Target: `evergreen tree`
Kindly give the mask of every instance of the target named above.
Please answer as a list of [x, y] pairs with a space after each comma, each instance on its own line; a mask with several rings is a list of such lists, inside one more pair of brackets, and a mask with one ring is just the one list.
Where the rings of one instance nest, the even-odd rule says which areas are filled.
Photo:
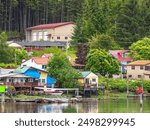
[[85, 66], [86, 62], [86, 58], [89, 51], [89, 46], [86, 44], [78, 44], [77, 47], [76, 57], [77, 57], [75, 60], [76, 63], [79, 64], [84, 64]]
[[[149, 33], [149, 23], [148, 21], [150, 17], [150, 13], [146, 11], [150, 10], [148, 8], [150, 7], [148, 2], [143, 2], [145, 3], [140, 4], [140, 0], [126, 0], [124, 4], [122, 4], [119, 14], [116, 19], [115, 24], [113, 27], [112, 31], [112, 35], [119, 44], [123, 47], [128, 48], [133, 42], [137, 41], [145, 36], [147, 36]], [[149, 0], [148, 1], [150, 2]]]

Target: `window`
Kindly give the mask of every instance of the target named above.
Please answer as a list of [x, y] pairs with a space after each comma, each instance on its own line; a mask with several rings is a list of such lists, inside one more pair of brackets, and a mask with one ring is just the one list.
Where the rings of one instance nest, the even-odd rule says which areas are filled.
[[143, 70], [143, 66], [140, 66], [140, 70]]
[[33, 41], [34, 41], [38, 40], [36, 39], [37, 35], [35, 31], [33, 34]]
[[150, 71], [150, 66], [145, 66], [145, 70], [146, 70]]
[[38, 83], [41, 83], [41, 79], [38, 79]]
[[24, 82], [24, 80], [22, 79], [20, 79], [20, 82]]
[[135, 70], [135, 66], [131, 66], [132, 71], [134, 68]]
[[66, 41], [68, 38], [69, 37], [65, 37]]
[[54, 39], [54, 37], [51, 38]]
[[42, 40], [42, 32], [39, 32], [38, 38], [39, 36], [39, 41]]
[[60, 39], [59, 35], [57, 38], [58, 39]]
[[45, 79], [42, 79], [42, 83], [45, 83]]
[[132, 75], [127, 76], [130, 78], [132, 78]]
[[10, 80], [9, 78], [9, 82], [12, 82], [11, 78]]
[[141, 78], [143, 76], [139, 75], [138, 74], [138, 78]]
[[33, 79], [29, 78], [28, 81], [29, 82], [33, 82]]
[[94, 78], [93, 77], [92, 82], [96, 82], [96, 79]]
[[46, 69], [47, 68], [46, 65], [42, 65], [42, 69]]
[[44, 32], [44, 41], [47, 41], [48, 40], [47, 33], [48, 32]]

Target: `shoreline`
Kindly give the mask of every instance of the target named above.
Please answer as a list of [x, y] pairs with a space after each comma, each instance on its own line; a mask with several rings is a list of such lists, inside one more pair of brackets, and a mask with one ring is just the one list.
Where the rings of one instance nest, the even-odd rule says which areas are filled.
[[[34, 98], [34, 96], [31, 98], [32, 97], [28, 98], [10, 98], [6, 97], [5, 100], [5, 102], [26, 102], [41, 103], [80, 103], [87, 102], [92, 100], [93, 101], [108, 100], [112, 100], [127, 99], [138, 99], [139, 97], [139, 95], [130, 95], [122, 98], [120, 97], [103, 97], [97, 98], [99, 97], [95, 98], [96, 97], [90, 98], [86, 98], [78, 97], [80, 98], [76, 97], [72, 98], [66, 97], [57, 97], [53, 98], [55, 97], [51, 98], [53, 97], [48, 98], [42, 97], [44, 98], [40, 97], [42, 98]], [[150, 98], [150, 95], [145, 95], [143, 96], [144, 100], [146, 98]]]

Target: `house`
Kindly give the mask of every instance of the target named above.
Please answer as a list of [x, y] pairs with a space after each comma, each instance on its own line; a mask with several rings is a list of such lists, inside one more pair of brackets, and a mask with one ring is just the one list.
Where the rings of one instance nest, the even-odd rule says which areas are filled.
[[58, 23], [44, 24], [31, 27], [27, 28], [26, 31], [26, 41], [63, 41], [67, 42], [71, 40], [71, 36], [72, 36], [74, 30], [74, 26], [75, 26], [73, 22], [61, 22], [63, 23]]
[[34, 87], [33, 81], [34, 81], [32, 77], [31, 76], [27, 76], [23, 74], [15, 73], [9, 73], [11, 74], [6, 74], [0, 75], [0, 82], [9, 87], [12, 86], [14, 86], [17, 91], [21, 89], [24, 90], [22, 89], [26, 89], [31, 90], [32, 88], [33, 87]]
[[45, 70], [49, 61], [52, 56], [52, 54], [45, 54], [41, 57], [34, 57], [28, 60], [22, 62], [21, 67], [26, 66], [30, 66], [40, 69]]
[[24, 75], [32, 77], [34, 79], [38, 79], [38, 83], [37, 86], [44, 86], [45, 85], [50, 86], [54, 86], [54, 79], [48, 76], [48, 75], [47, 71], [33, 67], [29, 66], [23, 66], [25, 67], [20, 67], [15, 70], [14, 72], [24, 74]]
[[22, 89], [27, 90], [27, 89], [31, 91], [32, 90], [36, 87], [44, 87], [45, 85], [49, 87], [54, 87], [55, 81], [55, 79], [48, 76], [48, 73], [46, 71], [32, 67], [28, 66], [23, 66], [25, 67], [20, 67], [13, 71], [15, 72], [8, 74], [0, 75], [1, 83], [2, 81], [5, 85], [9, 86], [13, 86], [18, 90]]
[[119, 61], [120, 65], [121, 74], [126, 74], [126, 68], [127, 64], [131, 62], [132, 60], [132, 58], [130, 57], [128, 57], [129, 50], [109, 50], [109, 52], [113, 57]]
[[150, 60], [140, 60], [132, 62], [127, 65], [127, 78], [130, 79], [141, 79], [150, 80]]
[[82, 77], [78, 78], [78, 80], [81, 85], [82, 86], [86, 89], [87, 88], [93, 89], [97, 89], [98, 85], [98, 76], [92, 72], [90, 71], [83, 71], [82, 73], [81, 71], [81, 76]]

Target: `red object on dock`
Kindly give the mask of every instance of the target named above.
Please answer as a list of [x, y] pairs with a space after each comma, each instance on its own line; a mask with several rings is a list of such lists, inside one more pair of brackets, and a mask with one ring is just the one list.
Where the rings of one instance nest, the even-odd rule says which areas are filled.
[[137, 87], [137, 89], [136, 89], [138, 94], [142, 94], [143, 92], [143, 91], [142, 87]]

